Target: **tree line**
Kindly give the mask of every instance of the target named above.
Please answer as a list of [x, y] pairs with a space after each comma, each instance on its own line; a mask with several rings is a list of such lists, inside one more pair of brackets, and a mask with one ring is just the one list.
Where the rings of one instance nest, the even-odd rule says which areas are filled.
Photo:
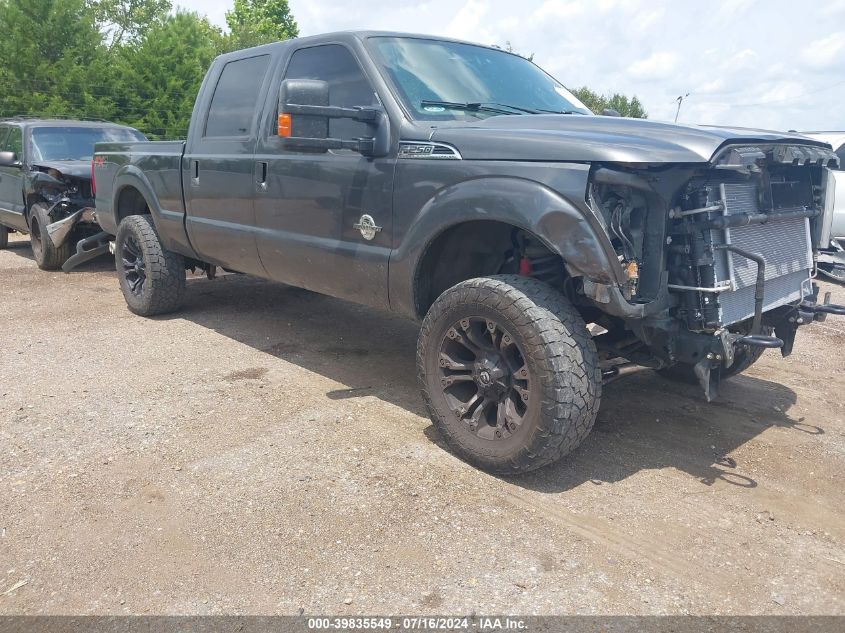
[[198, 88], [212, 59], [221, 53], [298, 36], [298, 27], [285, 0], [234, 0], [233, 9], [226, 14], [227, 32], [211, 24], [204, 16], [182, 10], [173, 13], [170, 0], [0, 0], [0, 117], [22, 115], [104, 119], [132, 125], [154, 139], [185, 137]]
[[[197, 92], [211, 60], [221, 53], [298, 36], [299, 30], [286, 0], [234, 0], [232, 9], [225, 14], [228, 28], [225, 32], [197, 13], [179, 10], [174, 13], [171, 0], [0, 0], [0, 117], [22, 115], [101, 119], [127, 124], [140, 130], [152, 139], [185, 137]], [[584, 87], [574, 92], [595, 113], [611, 107], [625, 116], [646, 117], [640, 100], [617, 94], [603, 97]]]

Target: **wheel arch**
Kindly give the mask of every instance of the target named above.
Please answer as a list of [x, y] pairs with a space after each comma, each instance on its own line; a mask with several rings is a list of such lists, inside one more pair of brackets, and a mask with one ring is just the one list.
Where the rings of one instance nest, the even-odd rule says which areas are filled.
[[144, 171], [134, 165], [126, 165], [116, 174], [111, 199], [112, 206], [109, 213], [98, 213], [98, 218], [103, 229], [115, 235], [121, 221], [130, 215], [140, 215], [149, 214], [161, 241], [165, 248], [191, 258], [198, 257], [189, 243], [184, 225], [184, 209], [173, 211], [164, 210], [154, 188]]
[[428, 200], [417, 215], [391, 259], [391, 305], [395, 310], [417, 318], [423, 316], [433, 298], [425, 294], [425, 285], [419, 283], [424, 277], [440, 245], [454, 233], [473, 223], [480, 223], [485, 226], [502, 226], [521, 231], [539, 241], [552, 253], [560, 257], [569, 274], [573, 276], [582, 275], [598, 283], [617, 285], [620, 281], [618, 266], [608, 253], [614, 253], [609, 239], [585, 202], [573, 202], [537, 182], [519, 178], [495, 176], [472, 179], [444, 189]]
[[150, 214], [156, 229], [160, 229], [158, 219], [161, 215], [161, 209], [153, 188], [143, 171], [132, 165], [126, 165], [115, 176], [112, 198], [112, 209], [113, 221], [115, 232], [117, 227], [124, 218], [130, 215], [142, 215], [146, 213]]

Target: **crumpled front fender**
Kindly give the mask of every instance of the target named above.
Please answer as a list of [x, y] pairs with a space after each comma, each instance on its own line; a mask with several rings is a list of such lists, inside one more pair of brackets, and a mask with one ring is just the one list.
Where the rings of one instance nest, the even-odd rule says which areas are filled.
[[63, 219], [47, 225], [46, 229], [50, 239], [55, 247], [58, 248], [64, 244], [75, 226], [80, 222], [95, 222], [95, 209], [90, 207], [80, 209]]
[[[417, 308], [413, 294], [419, 267], [429, 246], [445, 232], [460, 224], [477, 220], [501, 222], [525, 230], [538, 238], [553, 252], [559, 254], [571, 272], [612, 287], [619, 283], [621, 273], [608, 237], [593, 213], [583, 201], [569, 199], [538, 182], [523, 178], [492, 175], [466, 180], [440, 190], [422, 206], [398, 247], [391, 256], [390, 272], [391, 282], [391, 307], [395, 310], [416, 316]], [[586, 188], [587, 168], [581, 174], [583, 181], [578, 188], [583, 192]]]

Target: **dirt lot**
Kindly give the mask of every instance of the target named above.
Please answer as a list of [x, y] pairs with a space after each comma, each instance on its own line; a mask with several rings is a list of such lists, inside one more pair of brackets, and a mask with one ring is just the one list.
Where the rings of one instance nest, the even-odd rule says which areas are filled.
[[[37, 271], [27, 242], [19, 238], [0, 254], [0, 325], [5, 339], [0, 370], [0, 613], [381, 613], [602, 613], [845, 614], [845, 414], [842, 363], [845, 321], [834, 318], [801, 331], [794, 356], [785, 361], [771, 351], [746, 375], [725, 383], [721, 401], [707, 406], [694, 388], [672, 384], [646, 370], [608, 386], [596, 428], [583, 447], [562, 463], [526, 477], [500, 479], [468, 467], [445, 450], [421, 407], [414, 370], [416, 324], [339, 301], [241, 276], [190, 280], [186, 309], [170, 318], [143, 319], [127, 312], [109, 260], [97, 261], [70, 275]], [[844, 303], [844, 289], [825, 285]]]

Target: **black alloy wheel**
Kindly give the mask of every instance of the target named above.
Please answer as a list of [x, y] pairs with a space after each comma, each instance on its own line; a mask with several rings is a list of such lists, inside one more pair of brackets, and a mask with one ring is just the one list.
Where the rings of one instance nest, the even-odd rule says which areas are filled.
[[470, 431], [481, 439], [498, 440], [508, 438], [520, 428], [527, 412], [531, 389], [529, 371], [522, 352], [511, 334], [495, 320], [481, 317], [467, 317], [452, 325], [440, 343], [440, 381], [445, 399], [457, 417], [466, 423]]
[[143, 255], [137, 241], [134, 236], [128, 236], [123, 245], [123, 250], [121, 261], [123, 268], [123, 273], [129, 289], [134, 295], [139, 296], [143, 295], [144, 285], [146, 278], [146, 270]]

